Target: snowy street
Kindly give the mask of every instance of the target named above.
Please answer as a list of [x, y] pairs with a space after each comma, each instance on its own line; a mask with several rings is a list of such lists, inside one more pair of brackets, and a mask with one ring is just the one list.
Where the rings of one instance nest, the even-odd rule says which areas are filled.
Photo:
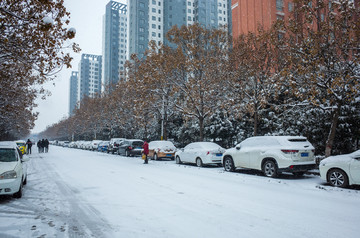
[[306, 175], [300, 178], [285, 174], [276, 179], [266, 178], [255, 172], [243, 171], [228, 173], [221, 167], [210, 167], [199, 168], [193, 165], [178, 165], [173, 161], [149, 161], [149, 165], [144, 165], [139, 157], [124, 157], [110, 154], [51, 146], [48, 154], [33, 153], [28, 164], [28, 181], [21, 199], [0, 197], [0, 238], [21, 237], [122, 237], [130, 238], [139, 237], [161, 238], [166, 237], [224, 237], [231, 238], [240, 237], [244, 238], [251, 237], [314, 237], [318, 238], [339, 237], [354, 238], [360, 236], [360, 192], [359, 188], [347, 189], [334, 188], [327, 185], [317, 175]]

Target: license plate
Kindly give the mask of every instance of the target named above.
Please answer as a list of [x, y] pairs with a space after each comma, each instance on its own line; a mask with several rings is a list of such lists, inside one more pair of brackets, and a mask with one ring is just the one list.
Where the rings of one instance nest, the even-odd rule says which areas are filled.
[[301, 157], [308, 157], [309, 155], [309, 153], [301, 153]]
[[224, 154], [220, 153], [216, 153], [216, 156], [222, 156]]
[[136, 149], [143, 149], [140, 147], [136, 147]]
[[172, 157], [172, 154], [166, 154], [167, 157]]

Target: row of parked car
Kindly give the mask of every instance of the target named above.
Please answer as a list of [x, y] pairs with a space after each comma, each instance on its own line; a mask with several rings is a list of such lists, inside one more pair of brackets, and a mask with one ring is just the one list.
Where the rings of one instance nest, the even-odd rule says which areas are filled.
[[[262, 171], [265, 176], [270, 177], [275, 177], [284, 172], [288, 172], [292, 173], [296, 176], [301, 176], [310, 170], [319, 168], [315, 162], [315, 149], [309, 141], [305, 137], [293, 136], [260, 136], [248, 138], [233, 148], [227, 150], [213, 142], [197, 142], [191, 143], [181, 149], [177, 149], [171, 141], [153, 141], [149, 143], [149, 158], [156, 160], [163, 158], [175, 159], [177, 164], [186, 163], [193, 163], [200, 167], [204, 165], [213, 164], [224, 167], [226, 171], [230, 172], [240, 169], [250, 169]], [[330, 184], [337, 187], [345, 187], [355, 184], [360, 184], [360, 150], [348, 155], [332, 156], [321, 161], [319, 165], [320, 176]], [[114, 138], [109, 141], [92, 141], [87, 149], [128, 156], [134, 156], [141, 155], [142, 152], [143, 140], [132, 140], [121, 138]], [[81, 148], [82, 142], [73, 142], [78, 144], [76, 148]]]

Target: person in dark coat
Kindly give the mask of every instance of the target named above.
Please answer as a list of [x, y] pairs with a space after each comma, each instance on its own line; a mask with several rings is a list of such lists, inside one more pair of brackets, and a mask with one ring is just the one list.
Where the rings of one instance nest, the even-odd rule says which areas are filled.
[[26, 143], [27, 145], [27, 154], [31, 154], [32, 143], [29, 138]]
[[40, 139], [37, 143], [38, 151], [39, 153], [43, 152], [41, 151], [42, 149], [41, 148], [42, 144], [41, 146], [41, 141]]
[[145, 155], [145, 159], [144, 164], [148, 164], [148, 158], [149, 150], [149, 146], [146, 140], [144, 140], [143, 149], [143, 154]]
[[49, 143], [48, 139], [45, 139], [44, 144], [45, 151], [47, 154], [49, 147]]
[[45, 139], [42, 139], [41, 142], [41, 150], [43, 154], [45, 151]]

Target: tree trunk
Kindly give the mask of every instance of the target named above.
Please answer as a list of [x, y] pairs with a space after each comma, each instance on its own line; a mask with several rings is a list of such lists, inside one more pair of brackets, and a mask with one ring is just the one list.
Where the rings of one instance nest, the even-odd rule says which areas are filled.
[[257, 136], [258, 124], [258, 115], [257, 106], [255, 106], [254, 117], [254, 136]]
[[200, 141], [203, 141], [204, 139], [204, 119], [203, 117], [199, 117], [200, 136]]
[[334, 141], [336, 133], [336, 129], [338, 124], [338, 120], [340, 115], [341, 107], [342, 106], [338, 105], [333, 114], [333, 118], [332, 119], [330, 131], [326, 142], [325, 157], [329, 157], [331, 154]]

